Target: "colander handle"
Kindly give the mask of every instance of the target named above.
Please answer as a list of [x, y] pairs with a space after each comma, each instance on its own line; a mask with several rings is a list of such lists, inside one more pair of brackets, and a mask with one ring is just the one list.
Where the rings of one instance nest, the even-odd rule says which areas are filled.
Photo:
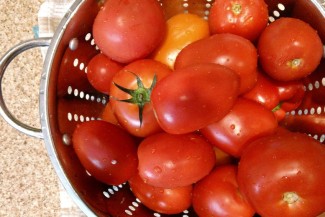
[[43, 138], [42, 130], [37, 128], [32, 127], [20, 121], [16, 118], [12, 114], [8, 109], [6, 105], [3, 97], [2, 88], [2, 79], [7, 67], [14, 58], [23, 52], [32, 48], [39, 47], [46, 47], [50, 45], [51, 38], [39, 38], [35, 39], [24, 41], [18, 44], [12, 48], [7, 52], [5, 54], [0, 60], [0, 114], [6, 122], [19, 131], [24, 133], [30, 136], [38, 138]]

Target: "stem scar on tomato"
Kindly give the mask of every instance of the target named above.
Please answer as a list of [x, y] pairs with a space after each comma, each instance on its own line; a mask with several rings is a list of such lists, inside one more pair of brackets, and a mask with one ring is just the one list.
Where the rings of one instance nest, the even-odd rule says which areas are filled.
[[294, 204], [296, 202], [300, 199], [298, 194], [295, 192], [285, 192], [283, 195], [283, 201], [290, 205], [290, 204]]
[[303, 60], [301, 58], [297, 58], [289, 61], [288, 60], [286, 64], [288, 65], [287, 66], [293, 69], [295, 69], [299, 68], [302, 64]]
[[242, 5], [238, 3], [233, 3], [231, 9], [231, 10], [235, 15], [239, 15], [241, 13], [242, 9]]
[[137, 81], [137, 89], [129, 89], [122, 86], [114, 82], [114, 84], [117, 88], [131, 96], [131, 98], [122, 100], [118, 99], [115, 99], [121, 102], [124, 102], [134, 104], [138, 106], [139, 111], [139, 115], [140, 127], [142, 126], [143, 115], [143, 111], [144, 107], [146, 104], [151, 102], [150, 96], [153, 89], [156, 84], [157, 80], [157, 77], [155, 73], [151, 84], [149, 88], [146, 88], [143, 83], [140, 77], [136, 74], [132, 72], [127, 70], [127, 71], [135, 76]]

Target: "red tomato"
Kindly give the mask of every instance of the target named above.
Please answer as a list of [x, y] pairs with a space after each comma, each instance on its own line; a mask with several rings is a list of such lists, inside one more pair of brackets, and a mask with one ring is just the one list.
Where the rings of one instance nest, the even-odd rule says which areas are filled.
[[115, 125], [119, 125], [119, 123], [115, 116], [111, 107], [111, 104], [109, 103], [107, 103], [104, 108], [103, 112], [101, 113], [100, 118], [105, 121], [109, 122]]
[[155, 0], [107, 0], [95, 19], [93, 26], [93, 36], [97, 45], [104, 54], [116, 61], [123, 63], [128, 63], [137, 59], [143, 58], [150, 54], [162, 41], [165, 35], [166, 29], [166, 24], [163, 11], [159, 3]]
[[253, 140], [260, 137], [273, 134], [276, 131], [278, 124], [277, 120], [272, 111], [268, 109], [256, 102], [250, 100], [239, 98], [236, 103], [230, 112], [222, 119], [201, 129], [200, 132], [213, 144], [224, 151], [236, 157], [240, 157], [247, 144]]
[[265, 72], [275, 79], [283, 81], [296, 80], [305, 77], [313, 72], [319, 64], [323, 54], [323, 45], [321, 40], [316, 31], [308, 24], [301, 20], [295, 18], [283, 17], [271, 23], [262, 33], [258, 42], [258, 51], [260, 59], [260, 62]]
[[112, 81], [113, 76], [120, 70], [124, 67], [120, 64], [110, 59], [106, 56], [104, 54], [100, 53], [93, 57], [90, 61], [87, 66], [87, 77], [91, 85], [97, 90], [103, 93], [108, 94], [110, 89], [110, 84]]
[[148, 208], [160, 213], [167, 214], [176, 214], [181, 212], [187, 209], [191, 206], [192, 198], [192, 185], [173, 188], [165, 188], [155, 187], [148, 184], [143, 181], [139, 175], [136, 175], [129, 180], [130, 187], [135, 196]]
[[137, 173], [137, 167], [138, 163], [137, 154], [137, 147], [132, 137], [119, 127], [108, 122], [97, 120], [84, 122], [77, 126], [72, 136], [73, 146], [76, 153], [81, 163], [92, 176], [106, 184], [115, 185], [121, 184]]
[[242, 36], [252, 41], [258, 38], [258, 37], [267, 25], [268, 21], [268, 11], [267, 4], [262, 0], [236, 0], [232, 1], [226, 0], [216, 0], [213, 4], [210, 10], [209, 19], [208, 18], [210, 30], [212, 34], [221, 33], [231, 33]]
[[184, 47], [193, 42], [203, 38], [209, 36], [209, 29], [208, 22], [202, 18], [197, 15], [188, 13], [184, 14], [178, 14], [174, 16], [167, 20], [167, 34], [161, 45], [159, 46], [153, 54], [153, 59], [157, 60], [167, 65], [173, 69], [175, 60], [178, 54]]
[[301, 81], [277, 81], [264, 74], [266, 73], [258, 73], [258, 77], [257, 82], [253, 89], [252, 89], [243, 95], [244, 98], [252, 100], [257, 102], [261, 104], [270, 110], [272, 110], [276, 117], [279, 122], [286, 116], [286, 113], [298, 108], [303, 100], [305, 93], [305, 87]]
[[177, 134], [192, 132], [202, 128], [209, 124], [221, 119], [225, 115], [227, 114], [236, 101], [238, 93], [239, 79], [235, 72], [223, 66], [210, 63], [204, 64], [197, 64], [177, 70], [159, 82], [153, 89], [151, 97], [153, 107], [160, 126], [168, 133]]
[[194, 133], [177, 135], [161, 133], [146, 137], [140, 144], [138, 150], [139, 167], [138, 168], [139, 174], [144, 181], [149, 184], [157, 187], [170, 188], [191, 185], [205, 176], [211, 171], [215, 164], [216, 159], [212, 146], [202, 137]]
[[193, 64], [200, 63], [214, 63], [218, 64], [223, 65], [235, 71], [239, 75], [240, 79], [240, 94], [244, 93], [253, 88], [256, 82], [257, 78], [257, 61], [258, 61], [256, 48], [251, 42], [243, 37], [232, 34], [216, 34], [209, 37], [195, 42], [189, 45], [182, 50], [177, 57], [175, 64], [175, 70], [180, 69]]
[[[157, 61], [150, 59], [141, 59], [133, 62], [126, 66], [114, 76], [113, 81], [114, 82], [111, 86], [111, 98], [110, 102], [113, 111], [120, 125], [126, 129], [130, 133], [139, 137], [144, 137], [157, 132], [162, 131], [157, 121], [153, 112], [151, 102], [150, 104], [151, 86], [155, 83], [154, 79], [155, 75], [158, 83], [163, 78], [172, 72], [167, 66]], [[133, 96], [117, 87], [115, 83], [125, 88], [132, 90], [137, 90]], [[137, 76], [138, 76], [144, 87], [139, 87]], [[120, 100], [127, 100], [132, 98], [135, 101], [129, 102], [125, 102]]]
[[216, 168], [207, 176], [197, 183], [195, 185], [193, 191], [193, 207], [198, 216], [203, 217], [227, 217], [231, 216], [242, 217], [250, 217], [254, 215], [255, 211], [241, 193], [238, 187], [237, 178], [237, 166], [231, 165], [224, 165]]
[[325, 177], [325, 147], [320, 143], [314, 139], [304, 134], [282, 131], [274, 135], [261, 138], [253, 142], [245, 149], [239, 162], [238, 175], [238, 182], [241, 190], [251, 203], [254, 208], [261, 216], [274, 217], [282, 216], [285, 217], [307, 217], [316, 216], [325, 211], [325, 187], [324, 183]]
[[271, 110], [278, 106], [280, 102], [277, 87], [272, 82], [269, 77], [264, 74], [263, 72], [259, 72], [257, 77], [257, 81], [255, 86], [249, 91], [244, 94], [243, 98], [255, 101], [261, 104], [267, 108], [267, 109]]

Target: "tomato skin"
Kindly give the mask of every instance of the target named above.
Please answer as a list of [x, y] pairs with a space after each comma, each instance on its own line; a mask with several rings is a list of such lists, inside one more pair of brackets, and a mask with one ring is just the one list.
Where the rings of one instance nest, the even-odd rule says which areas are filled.
[[137, 167], [138, 163], [137, 154], [137, 147], [135, 142], [131, 136], [119, 127], [105, 121], [97, 120], [84, 122], [77, 126], [73, 133], [72, 140], [74, 149], [81, 163], [90, 174], [101, 182], [111, 185], [116, 185], [121, 184], [137, 173]]
[[92, 86], [97, 90], [105, 94], [109, 94], [110, 90], [110, 84], [112, 81], [113, 76], [119, 71], [121, 70], [123, 66], [121, 64], [114, 61], [108, 58], [108, 57], [101, 53], [99, 53], [91, 59], [87, 66], [87, 77]]
[[265, 28], [260, 37], [258, 43], [258, 50], [261, 66], [268, 75], [277, 80], [284, 81], [297, 80], [305, 77], [312, 73], [316, 69], [319, 64], [323, 54], [323, 47], [322, 42], [316, 31], [308, 24], [301, 20], [294, 18], [284, 17], [278, 19]]
[[[272, 217], [282, 216], [289, 217], [305, 217], [316, 216], [325, 211], [325, 187], [324, 183], [325, 177], [325, 148], [322, 144], [305, 134], [295, 133], [287, 131], [282, 131], [274, 135], [261, 138], [253, 142], [245, 149], [239, 162], [238, 175], [238, 182], [241, 190], [251, 203], [255, 209], [261, 216]], [[291, 194], [292, 197], [286, 197]]]
[[257, 51], [254, 45], [249, 40], [237, 35], [225, 33], [226, 34], [216, 34], [193, 43], [184, 48], [177, 57], [175, 64], [175, 69], [180, 69], [193, 64], [200, 63], [214, 63], [223, 65], [235, 71], [240, 76], [240, 86], [239, 93], [242, 94], [253, 88], [257, 80], [257, 63], [258, 59], [257, 55]]
[[192, 189], [193, 189], [192, 185], [173, 188], [164, 188], [156, 187], [149, 185], [143, 181], [139, 175], [135, 175], [129, 180], [129, 184], [131, 189], [134, 194], [141, 202], [143, 204], [147, 207], [157, 212], [165, 214], [176, 214], [181, 212], [187, 209], [191, 206], [192, 194]]
[[97, 45], [104, 54], [118, 62], [125, 63], [129, 63], [134, 60], [143, 58], [150, 54], [161, 42], [163, 40], [166, 30], [166, 24], [162, 8], [156, 0], [107, 0], [95, 19], [93, 26], [93, 36]]
[[277, 81], [271, 78], [264, 73], [260, 72], [255, 86], [249, 91], [242, 96], [247, 99], [255, 101], [261, 104], [270, 110], [272, 110], [276, 117], [279, 123], [281, 121], [286, 117], [286, 113], [298, 108], [302, 102], [305, 94], [305, 90], [302, 81]]
[[237, 166], [233, 165], [225, 165], [217, 167], [207, 176], [194, 185], [193, 194], [193, 206], [196, 213], [201, 217], [226, 217], [231, 216], [246, 217], [250, 217], [254, 215], [255, 211], [248, 202], [243, 196], [239, 190], [237, 179]]
[[213, 123], [207, 126], [199, 131], [213, 144], [225, 152], [230, 154], [235, 157], [240, 157], [243, 151], [249, 142], [257, 138], [275, 133], [277, 128], [278, 124], [277, 120], [272, 111], [269, 110], [263, 106], [256, 102], [242, 98], [238, 98], [236, 103], [228, 114], [223, 118], [219, 121]]
[[177, 70], [157, 83], [151, 94], [151, 100], [158, 122], [164, 131], [174, 134], [188, 133], [202, 128], [211, 123], [220, 119], [227, 114], [236, 101], [238, 93], [239, 81], [238, 77], [235, 72], [223, 66], [210, 63], [204, 64], [197, 64]]
[[139, 164], [138, 169], [140, 177], [147, 183], [157, 187], [168, 188], [172, 188], [191, 185], [205, 176], [212, 170], [216, 162], [214, 151], [211, 144], [210, 144], [202, 137], [194, 133], [177, 135], [165, 133], [160, 133], [145, 138], [140, 144], [138, 150], [138, 154]]
[[102, 120], [106, 121], [115, 125], [119, 125], [119, 123], [115, 116], [110, 103], [107, 103], [105, 106], [105, 107], [100, 116], [101, 120]]
[[202, 18], [197, 15], [188, 13], [186, 14], [178, 14], [172, 17], [167, 20], [167, 34], [161, 45], [157, 48], [153, 54], [153, 59], [161, 62], [167, 65], [172, 69], [174, 68], [174, 63], [177, 56], [180, 51], [186, 46], [191, 43], [195, 41], [209, 36], [209, 29], [208, 22]]
[[210, 10], [209, 19], [209, 25], [211, 34], [222, 33], [232, 33], [246, 38], [252, 41], [256, 40], [260, 34], [264, 29], [267, 25], [268, 21], [268, 11], [267, 4], [262, 0], [237, 0], [233, 1], [223, 0], [216, 0], [213, 4]]
[[243, 97], [243, 98], [255, 101], [261, 104], [267, 108], [267, 109], [271, 110], [276, 107], [279, 103], [280, 102], [277, 88], [271, 81], [268, 76], [263, 73], [264, 72], [259, 72], [257, 77], [257, 81], [255, 86], [250, 90], [241, 96]]
[[[144, 106], [142, 123], [140, 125], [139, 113], [139, 109], [138, 105], [119, 101], [118, 100], [130, 99], [130, 95], [122, 91], [113, 84], [111, 86], [111, 98], [110, 102], [114, 114], [121, 126], [127, 130], [131, 134], [139, 137], [143, 137], [162, 131], [160, 126], [157, 121], [154, 114], [151, 103], [148, 103]], [[139, 76], [143, 83], [145, 87], [149, 88], [153, 81], [154, 76], [157, 75], [157, 82], [158, 82], [172, 72], [167, 66], [157, 61], [150, 59], [141, 59], [133, 62], [127, 65], [113, 77], [113, 82], [126, 88], [132, 89], [136, 89], [138, 88], [136, 77], [133, 73]]]

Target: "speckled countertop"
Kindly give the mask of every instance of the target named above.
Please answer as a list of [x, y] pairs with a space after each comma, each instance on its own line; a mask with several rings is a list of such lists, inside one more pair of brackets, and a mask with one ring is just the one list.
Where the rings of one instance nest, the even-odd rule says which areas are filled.
[[[0, 117], [0, 216], [4, 217], [8, 216], [12, 217], [21, 216], [27, 217], [32, 216], [63, 216], [61, 211], [60, 200], [60, 187], [58, 179], [48, 157], [43, 140], [30, 137], [14, 129], [10, 126]], [[2, 91], [7, 105], [11, 111], [17, 118], [30, 125], [36, 127], [40, 127], [39, 120], [38, 102], [39, 92], [39, 84], [43, 61], [40, 50], [38, 49], [33, 49], [22, 54], [10, 64], [2, 82]], [[45, 0], [18, 0], [14, 1], [0, 0], [0, 56], [20, 41], [30, 39], [34, 37], [32, 28], [37, 25], [37, 14], [40, 6]]]

